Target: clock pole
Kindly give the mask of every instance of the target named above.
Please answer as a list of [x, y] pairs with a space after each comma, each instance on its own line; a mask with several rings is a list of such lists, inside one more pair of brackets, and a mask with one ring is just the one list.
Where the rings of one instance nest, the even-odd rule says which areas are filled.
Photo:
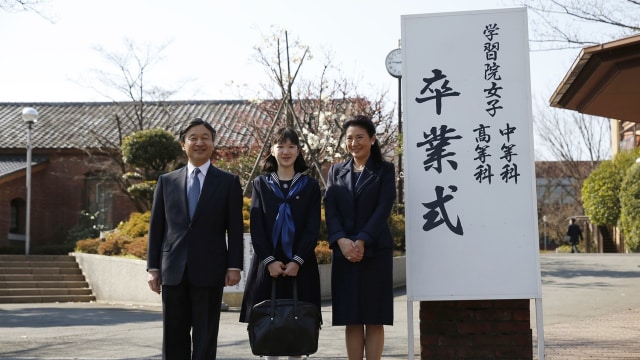
[[[397, 48], [390, 51], [386, 56], [385, 63], [388, 73], [392, 76], [398, 79], [398, 99], [397, 103], [398, 111], [398, 133], [399, 137], [403, 134], [402, 123], [402, 104], [401, 100], [402, 78], [402, 57], [401, 48]], [[402, 152], [400, 151], [398, 155], [398, 183], [397, 190], [398, 196], [397, 198], [399, 203], [404, 204], [404, 195], [403, 191], [404, 187], [403, 180], [404, 175], [403, 172], [403, 167]]]
[[[404, 188], [403, 179], [404, 176], [403, 171], [403, 166], [402, 151], [399, 152], [398, 159], [398, 175], [399, 173], [398, 182], [398, 198], [400, 203], [404, 205], [404, 199], [403, 186]], [[398, 115], [398, 133], [403, 135], [402, 120], [401, 92], [402, 86], [402, 77], [398, 77], [398, 107], [397, 111]], [[404, 136], [402, 136], [402, 140], [404, 143]]]

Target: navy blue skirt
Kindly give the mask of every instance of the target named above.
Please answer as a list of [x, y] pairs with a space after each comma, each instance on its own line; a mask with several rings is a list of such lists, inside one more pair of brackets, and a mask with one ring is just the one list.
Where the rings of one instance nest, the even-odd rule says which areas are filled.
[[[393, 254], [392, 249], [376, 249], [359, 263], [351, 263], [341, 255], [334, 255], [332, 259], [331, 287], [332, 291], [332, 325], [393, 325]], [[341, 251], [337, 249], [333, 251]]]

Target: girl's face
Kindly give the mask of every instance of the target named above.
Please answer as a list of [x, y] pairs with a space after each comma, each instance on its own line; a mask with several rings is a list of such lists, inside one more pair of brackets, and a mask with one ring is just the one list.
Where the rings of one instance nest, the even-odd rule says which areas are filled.
[[273, 145], [272, 150], [272, 154], [275, 158], [278, 164], [278, 168], [293, 168], [296, 159], [299, 153], [298, 145], [292, 143], [288, 138], [282, 143]]
[[347, 149], [355, 159], [364, 160], [368, 159], [371, 152], [372, 143], [375, 141], [375, 134], [373, 137], [369, 136], [367, 132], [364, 128], [357, 126], [351, 126], [346, 129], [346, 133], [345, 140]]

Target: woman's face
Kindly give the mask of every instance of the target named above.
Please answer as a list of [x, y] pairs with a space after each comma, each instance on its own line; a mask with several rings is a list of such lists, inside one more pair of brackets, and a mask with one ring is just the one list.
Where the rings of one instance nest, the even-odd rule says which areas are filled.
[[372, 145], [375, 141], [375, 134], [373, 137], [369, 136], [367, 132], [364, 128], [356, 126], [351, 126], [346, 129], [346, 134], [345, 138], [346, 144], [347, 149], [350, 153], [355, 159], [364, 160], [368, 159], [370, 154]]
[[298, 145], [292, 143], [288, 138], [282, 143], [273, 145], [272, 150], [272, 154], [276, 159], [279, 168], [292, 168], [299, 153]]

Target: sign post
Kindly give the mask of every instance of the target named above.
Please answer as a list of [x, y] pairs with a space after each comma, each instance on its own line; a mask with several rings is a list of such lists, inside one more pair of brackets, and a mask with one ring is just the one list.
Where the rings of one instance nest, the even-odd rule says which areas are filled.
[[[408, 301], [531, 299], [541, 300], [541, 287], [536, 202], [527, 20], [525, 8], [402, 16], [402, 53], [403, 99], [406, 211], [407, 289]], [[542, 342], [542, 325], [540, 317], [538, 343]], [[541, 305], [536, 313], [541, 315]]]

